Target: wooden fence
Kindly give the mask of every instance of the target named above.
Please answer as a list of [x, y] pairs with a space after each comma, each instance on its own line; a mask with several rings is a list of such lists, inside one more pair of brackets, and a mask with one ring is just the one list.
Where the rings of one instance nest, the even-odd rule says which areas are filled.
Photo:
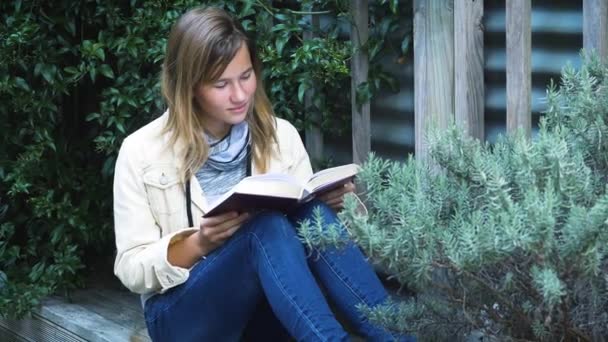
[[[417, 158], [426, 158], [428, 151], [425, 136], [426, 129], [433, 127], [445, 128], [454, 122], [469, 134], [480, 139], [484, 139], [484, 57], [483, 28], [484, 2], [480, 0], [414, 0], [414, 62], [415, 152]], [[506, 0], [506, 52], [507, 132], [523, 129], [526, 134], [531, 135], [531, 0]], [[608, 60], [608, 0], [583, 0], [583, 47], [588, 51], [595, 50], [604, 62]], [[352, 100], [352, 153], [354, 162], [364, 162], [371, 149], [370, 105], [359, 106]], [[355, 48], [365, 45], [368, 35], [368, 0], [351, 0], [353, 24], [351, 34], [351, 39]], [[367, 80], [368, 62], [364, 49], [358, 49], [352, 60], [352, 88]], [[318, 132], [306, 131], [307, 146], [313, 158], [321, 157], [323, 141]]]

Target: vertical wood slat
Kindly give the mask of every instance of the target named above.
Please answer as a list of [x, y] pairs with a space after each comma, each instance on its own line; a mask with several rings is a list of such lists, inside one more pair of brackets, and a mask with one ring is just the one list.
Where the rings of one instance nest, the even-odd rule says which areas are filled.
[[583, 0], [583, 42], [585, 50], [590, 51], [594, 49], [603, 62], [608, 62], [608, 0]]
[[351, 29], [351, 40], [356, 53], [352, 56], [351, 65], [352, 79], [351, 86], [352, 126], [353, 161], [356, 163], [361, 163], [365, 162], [371, 149], [370, 118], [370, 102], [359, 105], [356, 102], [356, 97], [357, 87], [361, 84], [367, 82], [368, 78], [369, 60], [367, 51], [365, 48], [369, 35], [368, 20], [368, 0], [350, 0], [352, 20]]
[[[307, 121], [311, 122], [311, 124], [305, 131], [305, 144], [310, 157], [313, 162], [319, 162], [323, 156], [323, 136], [320, 127], [321, 119], [318, 112], [313, 109], [313, 101], [315, 94], [314, 89], [309, 89], [305, 94], [304, 104], [305, 106], [305, 114], [307, 117]], [[309, 15], [311, 30], [304, 32], [304, 40], [309, 40], [314, 38], [314, 32], [319, 26], [319, 19], [317, 15]], [[310, 7], [305, 9], [311, 12], [314, 8]]]
[[506, 55], [507, 59], [506, 72], [507, 96], [507, 133], [513, 133], [521, 128], [528, 137], [531, 133], [531, 0], [506, 0]]
[[484, 36], [482, 24], [484, 9], [483, 1], [475, 0], [456, 0], [454, 4], [454, 62], [455, 84], [454, 88], [455, 94], [454, 102], [455, 106], [455, 123], [468, 134], [480, 140], [484, 139]]
[[428, 145], [426, 137], [427, 130], [433, 128], [445, 129], [453, 120], [454, 114], [454, 29], [453, 0], [439, 1], [414, 0], [414, 67], [415, 101], [415, 151], [417, 159], [426, 159], [428, 154]]

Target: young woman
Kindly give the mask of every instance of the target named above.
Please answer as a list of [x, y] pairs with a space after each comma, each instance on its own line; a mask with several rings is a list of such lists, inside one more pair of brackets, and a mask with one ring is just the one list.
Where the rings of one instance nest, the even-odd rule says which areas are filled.
[[303, 180], [312, 174], [309, 159], [296, 129], [286, 121], [275, 117], [261, 83], [261, 72], [254, 46], [239, 23], [221, 9], [193, 9], [183, 15], [173, 27], [168, 41], [162, 76], [162, 92], [168, 106], [168, 111], [124, 140], [116, 164], [114, 184], [114, 209], [117, 252], [114, 272], [131, 291], [141, 294], [148, 329], [153, 341], [236, 341], [247, 335], [253, 340], [277, 340], [284, 331], [299, 341], [348, 341], [348, 335], [335, 318], [320, 288], [356, 332], [371, 341], [394, 340], [392, 335], [371, 325], [356, 309], [356, 304], [377, 305], [387, 300], [387, 294], [361, 252], [352, 244], [344, 249], [309, 253], [298, 239], [295, 227], [299, 221], [311, 217], [314, 206], [320, 208], [324, 219], [328, 224], [337, 222], [335, 211], [341, 208], [343, 195], [354, 190], [354, 184], [349, 184], [303, 206], [288, 216], [278, 212], [266, 211], [256, 214], [232, 212], [202, 219], [210, 202], [230, 189], [249, 173], [284, 172]]

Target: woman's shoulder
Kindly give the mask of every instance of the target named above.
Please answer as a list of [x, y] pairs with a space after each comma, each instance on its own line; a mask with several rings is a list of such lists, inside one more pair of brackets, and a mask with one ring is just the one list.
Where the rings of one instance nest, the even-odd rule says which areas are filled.
[[168, 114], [165, 111], [165, 113], [130, 134], [123, 140], [121, 150], [126, 153], [138, 158], [143, 158], [147, 156], [152, 156], [149, 158], [157, 158], [159, 153], [162, 153], [167, 143], [167, 139], [163, 132], [167, 119]]
[[125, 139], [131, 141], [154, 140], [159, 139], [165, 126], [168, 117], [168, 113], [166, 112], [161, 115], [155, 119], [128, 135]]
[[295, 136], [299, 136], [298, 132], [294, 125], [290, 122], [287, 120], [282, 118], [276, 117], [276, 128], [277, 136], [279, 139], [284, 138], [293, 138], [295, 134]]

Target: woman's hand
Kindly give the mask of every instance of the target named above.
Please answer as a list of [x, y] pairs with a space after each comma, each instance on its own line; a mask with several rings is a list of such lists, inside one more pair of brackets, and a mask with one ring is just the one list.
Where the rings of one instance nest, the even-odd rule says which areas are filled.
[[190, 268], [200, 259], [219, 246], [239, 229], [243, 223], [250, 215], [246, 213], [239, 214], [235, 212], [230, 212], [212, 217], [202, 219], [199, 229], [196, 233], [190, 235], [186, 238], [170, 244], [169, 247], [167, 257], [170, 264], [185, 268]]
[[325, 193], [317, 197], [322, 201], [326, 203], [326, 204], [337, 212], [342, 210], [344, 205], [344, 195], [348, 193], [355, 193], [356, 187], [352, 181]]
[[227, 212], [229, 213], [220, 214], [215, 216], [202, 219], [198, 233], [200, 247], [205, 250], [206, 254], [220, 245], [237, 231], [249, 216], [248, 213]]

